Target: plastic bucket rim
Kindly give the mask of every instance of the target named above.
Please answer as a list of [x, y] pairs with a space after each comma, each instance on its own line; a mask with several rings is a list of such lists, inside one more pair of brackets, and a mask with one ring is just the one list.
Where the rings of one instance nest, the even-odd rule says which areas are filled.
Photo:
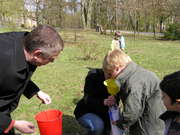
[[48, 109], [50, 110], [45, 110], [40, 112], [36, 114], [35, 119], [37, 122], [50, 122], [56, 120], [57, 118], [49, 120], [38, 120], [37, 117], [39, 114], [44, 112], [51, 111], [57, 111], [62, 113], [59, 113], [59, 115], [61, 118], [63, 114], [64, 113], [57, 109]]

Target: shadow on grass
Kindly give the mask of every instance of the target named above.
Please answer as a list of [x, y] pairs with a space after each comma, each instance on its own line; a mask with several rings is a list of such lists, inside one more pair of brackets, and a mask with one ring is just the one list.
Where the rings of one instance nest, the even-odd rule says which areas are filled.
[[78, 98], [74, 98], [73, 100], [73, 104], [76, 105], [78, 104], [76, 103], [78, 103], [80, 99]]
[[76, 120], [75, 117], [68, 115], [63, 115], [63, 135], [85, 135], [86, 133], [85, 129], [80, 126]]

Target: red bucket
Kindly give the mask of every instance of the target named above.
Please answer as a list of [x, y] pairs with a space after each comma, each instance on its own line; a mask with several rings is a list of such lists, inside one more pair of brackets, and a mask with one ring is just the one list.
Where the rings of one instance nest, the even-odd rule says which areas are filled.
[[62, 112], [58, 110], [45, 110], [47, 111], [43, 111], [39, 113], [35, 116], [35, 118], [37, 121], [40, 132], [40, 135], [62, 135]]

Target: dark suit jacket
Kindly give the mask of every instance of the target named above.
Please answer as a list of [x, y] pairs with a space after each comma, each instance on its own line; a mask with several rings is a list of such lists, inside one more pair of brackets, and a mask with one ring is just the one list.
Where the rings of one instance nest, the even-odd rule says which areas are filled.
[[25, 60], [25, 57], [23, 49], [23, 38], [25, 34], [25, 32], [12, 32], [10, 33], [1, 33], [0, 36], [0, 134], [7, 128], [11, 122], [11, 119], [10, 114], [18, 105], [19, 100], [22, 94], [23, 94], [28, 98], [30, 98], [39, 91], [39, 89], [30, 79], [32, 75], [36, 68], [36, 66], [32, 65]]

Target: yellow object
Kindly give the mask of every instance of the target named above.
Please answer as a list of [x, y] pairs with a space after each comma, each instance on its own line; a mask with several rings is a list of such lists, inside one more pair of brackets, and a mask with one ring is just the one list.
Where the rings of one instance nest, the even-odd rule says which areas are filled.
[[109, 79], [104, 81], [104, 85], [107, 87], [108, 93], [112, 95], [116, 95], [120, 90], [120, 89], [115, 80], [113, 79]]

